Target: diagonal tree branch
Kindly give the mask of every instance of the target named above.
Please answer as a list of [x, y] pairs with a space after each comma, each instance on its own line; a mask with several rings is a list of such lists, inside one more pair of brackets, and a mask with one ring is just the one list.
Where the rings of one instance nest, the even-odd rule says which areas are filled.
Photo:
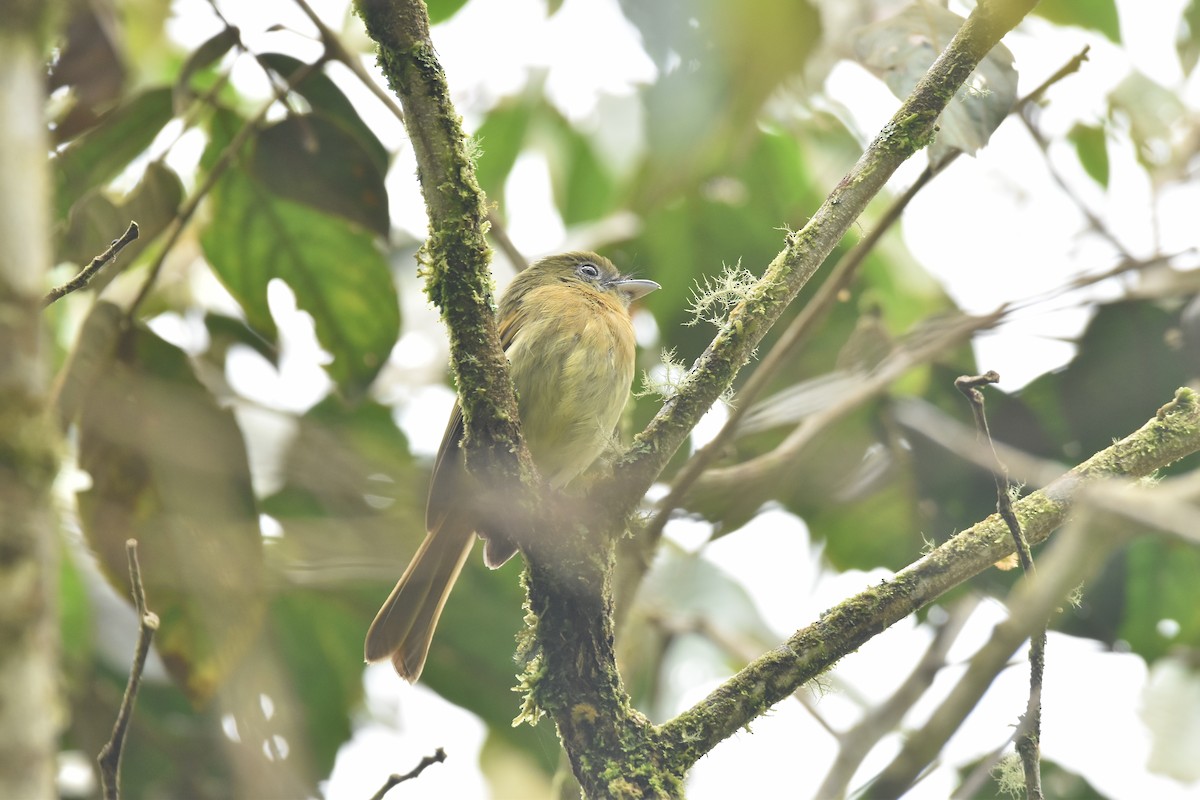
[[898, 167], [933, 138], [940, 113], [987, 52], [1036, 5], [1036, 0], [985, 0], [979, 4], [904, 103], [801, 231], [788, 235], [785, 249], [780, 252], [694, 365], [679, 387], [621, 460], [607, 489], [611, 504], [630, 513], [699, 420], [727, 388], [763, 338]]
[[[1014, 543], [1007, 527], [997, 514], [960, 533], [889, 580], [872, 587], [829, 610], [816, 623], [795, 633], [781, 646], [760, 657], [688, 711], [662, 726], [661, 733], [678, 752], [684, 769], [718, 743], [888, 627], [1013, 552]], [[1084, 485], [1107, 478], [1145, 476], [1200, 449], [1200, 399], [1193, 390], [1179, 388], [1174, 399], [1139, 430], [1089, 459], [1044, 488], [1013, 505], [1029, 545], [1041, 544], [1068, 519], [1071, 503]]]

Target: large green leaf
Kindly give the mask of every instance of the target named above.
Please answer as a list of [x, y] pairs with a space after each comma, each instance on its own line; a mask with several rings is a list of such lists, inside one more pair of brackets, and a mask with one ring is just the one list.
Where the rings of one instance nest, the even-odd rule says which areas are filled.
[[504, 184], [523, 146], [533, 113], [531, 106], [523, 102], [508, 102], [496, 107], [489, 113], [475, 133], [475, 138], [479, 146], [480, 153], [476, 160], [476, 177], [490, 200], [504, 206]]
[[72, 205], [90, 190], [114, 178], [151, 144], [173, 115], [171, 90], [168, 86], [148, 90], [136, 95], [111, 112], [95, 127], [69, 145], [52, 160], [56, 182], [56, 211], [58, 219], [64, 219]]
[[[380, 172], [386, 172], [390, 154], [368, 125], [364, 122], [351, 102], [334, 82], [320, 70], [311, 72], [294, 87], [293, 91], [302, 96], [317, 111], [338, 122], [368, 153]], [[259, 61], [277, 72], [282, 79], [287, 79], [308, 64], [293, 57], [277, 53], [265, 53], [258, 57]]]
[[427, 0], [426, 4], [431, 24], [436, 24], [447, 20], [455, 14], [460, 8], [466, 4], [467, 0]]
[[360, 702], [362, 693], [361, 616], [335, 596], [306, 591], [292, 590], [279, 595], [271, 604], [271, 626], [279, 660], [287, 671], [290, 686], [299, 704], [297, 711], [313, 763], [308, 766], [316, 776], [328, 775], [340, 746], [351, 737], [351, 717]]
[[[1170, 649], [1182, 647], [1193, 649], [1200, 648], [1200, 584], [1195, 577], [1200, 574], [1200, 548], [1186, 543], [1146, 537], [1134, 542], [1129, 548], [1126, 560], [1125, 604], [1119, 631], [1120, 637], [1129, 643], [1133, 650], [1149, 660], [1165, 655]], [[1175, 630], [1164, 628], [1163, 623], [1174, 623]]]
[[[295, 293], [298, 306], [313, 316], [318, 340], [334, 357], [327, 369], [337, 384], [352, 397], [359, 397], [382, 367], [399, 333], [399, 300], [386, 263], [372, 236], [337, 218], [276, 195], [244, 170], [231, 169], [218, 181], [211, 198], [211, 217], [200, 236], [204, 252], [217, 275], [242, 306], [251, 325], [273, 337], [274, 325], [267, 303], [267, 287], [272, 278], [284, 281]], [[203, 161], [209, 164], [228, 143], [239, 120], [226, 113], [214, 119], [213, 139]]]
[[599, 219], [612, 211], [617, 196], [615, 182], [609, 168], [601, 159], [589, 140], [563, 120], [558, 147], [558, 159], [562, 165], [555, 171], [555, 193], [558, 207], [565, 223], [571, 225]]
[[339, 216], [383, 237], [390, 232], [388, 197], [384, 184], [384, 174], [358, 140], [332, 119], [319, 112], [301, 116], [291, 116], [262, 130], [258, 135], [250, 165], [251, 174], [264, 187], [279, 197], [305, 204], [319, 211]]
[[[962, 26], [963, 18], [932, 2], [917, 2], [895, 15], [870, 25], [860, 31], [855, 39], [855, 54], [858, 61], [878, 75], [899, 99], [907, 97]], [[1011, 52], [1002, 44], [998, 44], [983, 59], [940, 116], [937, 138], [929, 154], [932, 163], [939, 163], [951, 149], [973, 154], [985, 145], [994, 131], [1010, 112], [1016, 97], [1017, 77]]]
[[1033, 13], [1058, 24], [1072, 25], [1097, 31], [1115, 43], [1120, 43], [1121, 39], [1118, 14], [1115, 0], [1042, 0], [1034, 8]]
[[764, 102], [791, 76], [802, 73], [814, 44], [821, 38], [820, 16], [812, 3], [795, 0], [749, 0], [743, 3], [705, 2], [665, 2], [651, 3], [623, 0], [620, 5], [627, 18], [638, 28], [646, 51], [658, 66], [662, 76], [643, 92], [646, 138], [649, 151], [641, 191], [655, 198], [705, 176], [736, 154], [759, 120]]
[[220, 408], [192, 373], [186, 355], [143, 328], [127, 330], [117, 341], [108, 369], [97, 371], [80, 418], [80, 466], [91, 475], [91, 487], [79, 494], [80, 519], [88, 542], [109, 579], [128, 597], [126, 539], [137, 538], [148, 604], [162, 622], [154, 643], [172, 675], [194, 702], [205, 703], [225, 680], [258, 635], [263, 612], [263, 564], [257, 515], [241, 433], [230, 412]]

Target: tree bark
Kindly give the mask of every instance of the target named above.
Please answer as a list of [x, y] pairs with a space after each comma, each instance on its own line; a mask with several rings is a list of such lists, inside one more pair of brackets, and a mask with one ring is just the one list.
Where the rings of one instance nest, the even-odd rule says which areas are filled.
[[0, 798], [56, 798], [55, 765], [61, 708], [57, 690], [58, 627], [56, 609], [57, 544], [51, 511], [50, 488], [57, 470], [56, 435], [46, 410], [48, 354], [41, 328], [40, 309], [50, 262], [50, 187], [47, 159], [49, 148], [44, 121], [45, 83], [44, 38], [50, 19], [47, 2], [0, 2], [4, 23], [0, 30], [0, 173], [0, 349]]

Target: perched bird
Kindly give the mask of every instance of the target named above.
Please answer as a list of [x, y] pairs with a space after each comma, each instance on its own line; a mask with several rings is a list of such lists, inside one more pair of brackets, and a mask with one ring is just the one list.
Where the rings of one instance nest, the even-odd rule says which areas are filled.
[[[551, 487], [561, 489], [589, 467], [608, 445], [628, 397], [635, 368], [635, 338], [629, 311], [629, 303], [660, 287], [656, 282], [623, 277], [609, 260], [590, 252], [572, 252], [541, 259], [516, 276], [499, 305], [499, 331], [517, 393], [523, 434], [534, 462]], [[487, 536], [487, 511], [473, 506], [474, 483], [466, 476], [460, 444], [463, 434], [462, 410], [456, 403], [435, 462], [426, 511], [427, 536], [370, 627], [364, 647], [368, 662], [390, 657], [399, 675], [412, 683], [419, 678], [442, 609], [472, 547], [477, 529], [485, 539], [485, 562], [494, 569], [512, 557], [516, 548], [498, 536]]]

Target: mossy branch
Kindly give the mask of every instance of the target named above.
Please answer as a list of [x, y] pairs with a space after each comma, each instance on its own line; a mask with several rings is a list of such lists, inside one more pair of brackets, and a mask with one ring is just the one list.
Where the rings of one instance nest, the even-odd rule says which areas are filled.
[[730, 385], [760, 342], [895, 171], [906, 160], [932, 140], [940, 113], [985, 55], [1036, 5], [1036, 0], [983, 0], [892, 118], [801, 231], [788, 234], [786, 244], [742, 302], [729, 314], [728, 319], [679, 387], [617, 465], [611, 485], [605, 487], [614, 507], [630, 513], [702, 416]]
[[[575, 773], [588, 796], [672, 797], [681, 794], [683, 776], [697, 756], [781, 697], [773, 689], [805, 672], [790, 655], [769, 690], [733, 681], [733, 697], [713, 699], [713, 711], [734, 727], [721, 728], [702, 707], [659, 730], [631, 709], [615, 667], [612, 643], [611, 542], [623, 521], [707, 408], [724, 392], [765, 334], [899, 165], [931, 139], [939, 113], [982, 58], [1034, 5], [1033, 0], [984, 0], [893, 119], [802, 231], [788, 235], [787, 245], [736, 308], [676, 394], [617, 466], [615, 481], [593, 491], [591, 520], [546, 510], [534, 527], [557, 533], [523, 543], [527, 559], [530, 607], [536, 620], [536, 658], [524, 675], [529, 714], [545, 711], [555, 719]], [[461, 127], [432, 44], [425, 7], [417, 0], [357, 0], [356, 8], [379, 47], [379, 64], [403, 106], [432, 227], [424, 251], [427, 290], [450, 328], [451, 356], [466, 420], [468, 461], [481, 453], [490, 478], [508, 484], [529, 474], [530, 462], [520, 437], [514, 396], [494, 324], [483, 204]], [[863, 639], [885, 626], [880, 620], [863, 628]]]
[[590, 797], [617, 793], [613, 780], [643, 792], [642, 797], [676, 795], [679, 777], [665, 778], [652, 749], [645, 747], [649, 724], [632, 710], [614, 664], [610, 589], [612, 525], [580, 523], [580, 514], [564, 512], [548, 497], [538, 504], [536, 492], [519, 490], [531, 485], [532, 465], [520, 434], [515, 397], [495, 325], [483, 199], [466, 146], [466, 141], [430, 38], [426, 7], [418, 0], [357, 0], [357, 10], [379, 50], [379, 64], [402, 105], [430, 221], [430, 233], [423, 252], [427, 293], [440, 310], [450, 332], [451, 356], [464, 416], [468, 468], [486, 471], [492, 491], [503, 492], [507, 507], [520, 506], [514, 518], [526, 520], [521, 544], [527, 563], [527, 580], [535, 654], [523, 678], [528, 718], [546, 712], [554, 718], [576, 775]]
[[489, 248], [485, 239], [487, 225], [483, 194], [477, 182], [460, 119], [452, 105], [446, 80], [430, 37], [427, 10], [421, 0], [356, 0], [356, 10], [378, 48], [378, 64], [403, 107], [405, 124], [416, 158], [419, 178], [430, 221], [430, 233], [421, 253], [426, 291], [440, 311], [449, 331], [451, 360], [463, 412], [468, 466], [486, 469], [492, 479], [511, 486], [532, 474], [532, 464], [520, 433], [516, 399], [495, 322]]
[[[1013, 538], [997, 513], [957, 535], [893, 577], [831, 608], [815, 623], [795, 633], [785, 643], [757, 659], [691, 709], [661, 727], [661, 733], [676, 756], [675, 768], [685, 770], [713, 747], [879, 633], [1014, 552]], [[1174, 399], [1141, 429], [1088, 459], [1049, 485], [1013, 505], [1029, 545], [1041, 544], [1068, 519], [1071, 504], [1084, 485], [1108, 478], [1140, 478], [1200, 450], [1200, 398], [1193, 390], [1180, 388]]]

